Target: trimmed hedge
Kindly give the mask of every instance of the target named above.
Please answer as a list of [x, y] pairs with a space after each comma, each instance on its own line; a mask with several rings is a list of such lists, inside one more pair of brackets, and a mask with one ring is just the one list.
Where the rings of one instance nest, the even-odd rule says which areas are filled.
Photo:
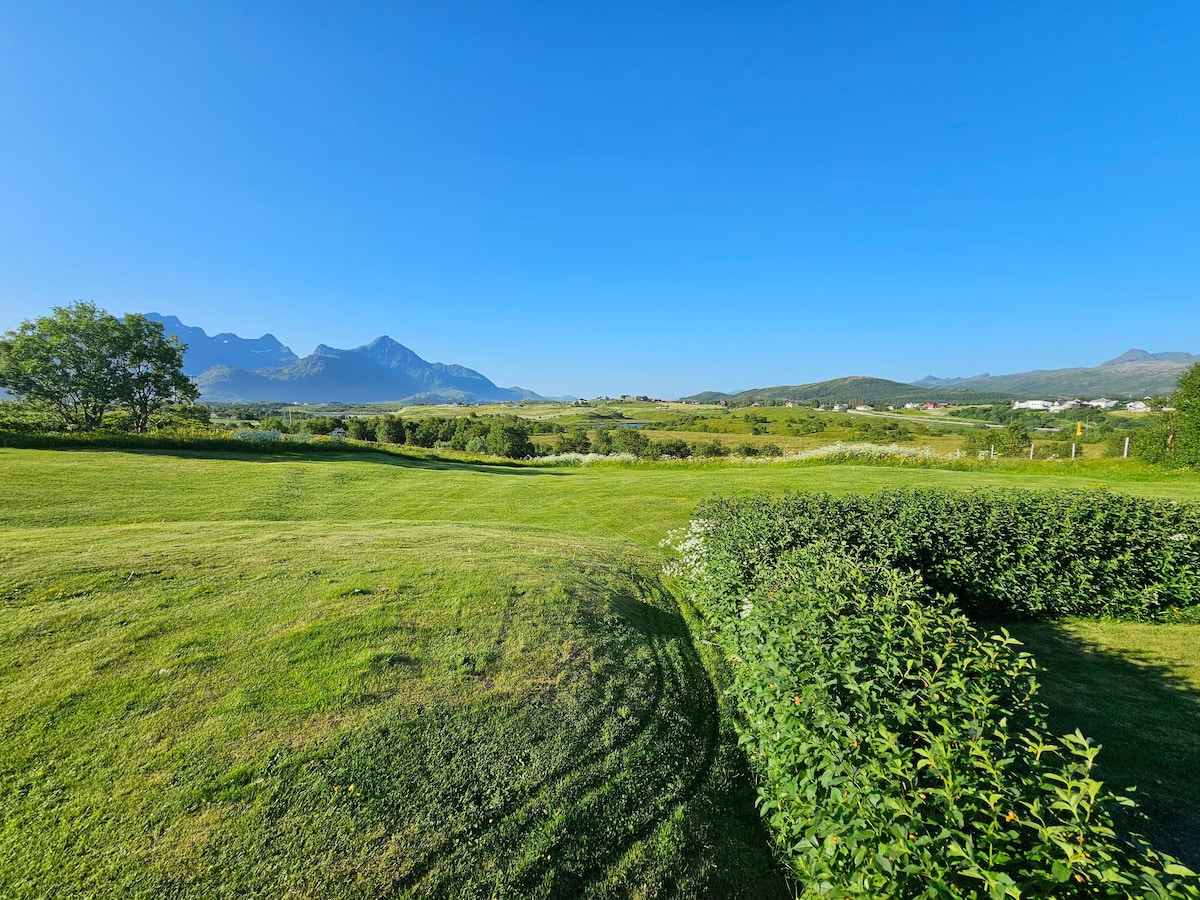
[[1200, 506], [1100, 492], [983, 491], [964, 493], [928, 490], [907, 490], [841, 497], [817, 493], [711, 500], [698, 507], [691, 530], [704, 538], [706, 579], [729, 597], [754, 584], [784, 551], [820, 541], [874, 558], [888, 566], [918, 571], [933, 590], [954, 595], [960, 607], [971, 615], [1001, 618], [1110, 617], [1152, 620], [1200, 606]]
[[[1112, 794], [1090, 775], [1097, 749], [1081, 734], [1052, 738], [1038, 696], [1034, 661], [1005, 633], [986, 637], [941, 589], [964, 582], [980, 609], [995, 613], [1012, 601], [1019, 616], [1069, 609], [1119, 610], [1144, 618], [1181, 592], [1195, 553], [1194, 537], [1180, 542], [1172, 534], [1196, 535], [1194, 509], [1107, 495], [991, 494], [964, 495], [908, 492], [837, 500], [820, 495], [709, 501], [680, 543], [677, 570], [732, 663], [740, 738], [760, 776], [759, 805], [803, 897], [1200, 897], [1194, 874], [1135, 835], [1120, 831], [1114, 809], [1133, 802]], [[1165, 555], [1171, 576], [1155, 578], [1150, 564], [1131, 574], [1103, 564], [1109, 547], [1173, 549], [1178, 544], [1191, 552]], [[1019, 543], [1019, 535], [1060, 549], [1048, 562]], [[1047, 574], [1066, 583], [1039, 588], [1031, 603], [1019, 593]], [[985, 558], [990, 548], [1004, 548], [1007, 569]], [[1121, 529], [1117, 516], [1128, 511], [1136, 533]], [[1000, 582], [1000, 595], [986, 595], [988, 576]], [[1086, 591], [1099, 587], [1113, 594], [1091, 601]], [[1122, 603], [1120, 591], [1135, 589], [1134, 602]], [[1037, 573], [1022, 570], [1022, 561], [1033, 561]]]

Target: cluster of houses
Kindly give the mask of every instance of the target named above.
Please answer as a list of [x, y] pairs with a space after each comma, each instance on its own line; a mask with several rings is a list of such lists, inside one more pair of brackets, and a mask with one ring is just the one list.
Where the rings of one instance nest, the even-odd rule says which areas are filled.
[[[1012, 406], [1013, 410], [1023, 409], [1048, 412], [1054, 414], [1083, 409], [1112, 409], [1122, 405], [1120, 401], [1102, 398], [1090, 401], [1070, 400], [1058, 400], [1054, 401], [1040, 400], [1015, 401]], [[1137, 400], [1123, 404], [1125, 409], [1132, 412], [1149, 412], [1151, 408], [1149, 404], [1141, 400]]]

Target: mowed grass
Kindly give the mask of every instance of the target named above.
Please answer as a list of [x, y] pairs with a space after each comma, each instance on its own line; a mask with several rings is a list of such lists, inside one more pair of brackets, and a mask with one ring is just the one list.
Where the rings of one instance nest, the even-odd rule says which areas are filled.
[[676, 606], [638, 559], [555, 537], [453, 524], [190, 523], [6, 530], [0, 635], [0, 788], [4, 812], [0, 864], [4, 896], [270, 897], [779, 895], [781, 888], [750, 800], [750, 786], [718, 717], [717, 699]]
[[1097, 776], [1136, 800], [1148, 821], [1132, 825], [1147, 832], [1157, 845], [1200, 870], [1200, 672], [1200, 626], [1192, 624], [1147, 624], [1075, 620], [1057, 623], [1019, 623], [1009, 629], [1039, 661], [1044, 700], [1051, 710], [1051, 725], [1058, 734], [1080, 730], [1103, 746], [1097, 762]]
[[[901, 486], [1111, 487], [1143, 494], [1200, 500], [1200, 478], [1149, 475], [1133, 466], [1043, 467], [959, 471], [875, 467], [669, 464], [552, 469], [353, 453], [310, 459], [159, 453], [0, 450], [0, 885], [13, 897], [362, 897], [787, 896], [753, 806], [751, 784], [722, 716], [710, 648], [688, 630], [687, 613], [658, 581], [664, 534], [686, 523], [696, 503], [709, 495], [797, 489], [856, 491]], [[1125, 652], [1150, 640], [1136, 626], [1112, 626], [1105, 640]]]

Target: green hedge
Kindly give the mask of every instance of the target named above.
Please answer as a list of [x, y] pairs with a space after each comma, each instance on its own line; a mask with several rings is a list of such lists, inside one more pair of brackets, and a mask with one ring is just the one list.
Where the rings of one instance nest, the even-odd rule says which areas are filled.
[[[1194, 587], [1197, 522], [1193, 508], [1101, 495], [901, 493], [839, 499], [817, 495], [711, 501], [703, 506], [682, 540], [676, 570], [731, 661], [739, 734], [760, 777], [759, 806], [803, 897], [1200, 897], [1193, 873], [1118, 826], [1115, 808], [1132, 803], [1107, 791], [1090, 775], [1097, 749], [1079, 734], [1054, 739], [1048, 732], [1032, 661], [1005, 632], [991, 637], [978, 630], [945, 591], [964, 587], [978, 609], [1026, 615], [1081, 609], [1146, 617]], [[1113, 550], [1156, 558], [1132, 572], [1105, 563]], [[988, 595], [989, 578], [1000, 588]]]
[[1200, 507], [1163, 500], [1144, 499], [1107, 492], [960, 492], [906, 490], [844, 497], [815, 493], [713, 500], [699, 506], [692, 524], [693, 533], [704, 536], [706, 579], [730, 597], [755, 583], [784, 551], [820, 541], [868, 555], [890, 566], [918, 571], [934, 591], [953, 594], [966, 613], [991, 617], [1040, 618], [1066, 616], [1101, 616], [1150, 620], [1180, 614], [1200, 604]]

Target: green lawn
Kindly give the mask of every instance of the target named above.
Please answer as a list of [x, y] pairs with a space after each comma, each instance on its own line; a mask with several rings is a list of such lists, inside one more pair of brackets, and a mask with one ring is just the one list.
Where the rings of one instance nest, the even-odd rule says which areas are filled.
[[[302, 458], [154, 452], [0, 450], [0, 883], [10, 897], [786, 896], [752, 804], [752, 787], [720, 712], [719, 663], [658, 579], [664, 534], [685, 524], [696, 502], [713, 494], [790, 489], [857, 491], [899, 486], [1109, 487], [1151, 495], [1200, 500], [1200, 478], [1109, 464], [944, 470], [848, 466], [669, 464], [548, 469], [358, 453]], [[1111, 653], [1164, 655], [1157, 631], [1112, 624], [1102, 635]], [[1184, 650], [1172, 669], [1191, 691], [1198, 686], [1196, 627], [1178, 625]], [[1139, 755], [1133, 769], [1155, 772], [1153, 754]], [[1178, 744], [1181, 736], [1168, 730], [1155, 740]]]

